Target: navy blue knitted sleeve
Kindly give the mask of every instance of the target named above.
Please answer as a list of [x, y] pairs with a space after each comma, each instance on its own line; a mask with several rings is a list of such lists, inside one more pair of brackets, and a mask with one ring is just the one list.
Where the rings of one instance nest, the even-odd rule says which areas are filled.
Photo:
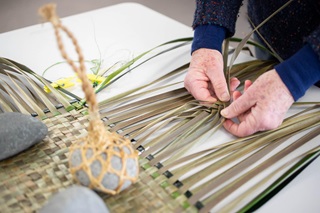
[[196, 50], [201, 48], [205, 48], [217, 50], [221, 52], [222, 46], [223, 41], [225, 37], [226, 29], [217, 25], [213, 24], [214, 25], [201, 25], [197, 27], [194, 31], [194, 37], [192, 45], [191, 53], [192, 53]]
[[291, 93], [295, 101], [304, 95], [307, 89], [320, 80], [320, 61], [319, 57], [308, 42], [304, 47], [291, 57], [275, 67], [276, 70], [280, 77]]
[[223, 0], [196, 0], [196, 9], [194, 17], [193, 26], [194, 30], [198, 25], [210, 25], [214, 24], [223, 27], [227, 29], [226, 36], [229, 37], [233, 36], [235, 32], [235, 25], [240, 6], [241, 6], [242, 0], [227, 0], [229, 1]]

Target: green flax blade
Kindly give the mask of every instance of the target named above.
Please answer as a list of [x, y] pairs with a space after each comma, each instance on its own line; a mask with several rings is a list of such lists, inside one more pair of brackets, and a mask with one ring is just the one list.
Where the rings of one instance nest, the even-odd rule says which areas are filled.
[[242, 49], [253, 33], [259, 29], [262, 26], [269, 20], [278, 13], [290, 4], [293, 0], [290, 0], [287, 2], [273, 13], [263, 21], [254, 29], [247, 35], [242, 39], [242, 40], [237, 46], [231, 58], [230, 62], [229, 69], [231, 69], [236, 59], [240, 53]]

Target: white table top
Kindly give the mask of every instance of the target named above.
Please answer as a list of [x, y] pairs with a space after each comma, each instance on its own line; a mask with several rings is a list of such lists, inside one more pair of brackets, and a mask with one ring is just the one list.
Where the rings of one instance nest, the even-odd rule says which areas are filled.
[[[107, 67], [121, 59], [128, 60], [149, 49], [167, 41], [179, 38], [194, 36], [191, 27], [182, 24], [165, 16], [136, 3], [124, 3], [68, 17], [62, 19], [63, 24], [67, 26], [76, 36], [87, 60], [103, 59], [103, 65]], [[58, 62], [63, 61], [58, 50], [51, 25], [46, 23], [32, 26], [0, 34], [0, 56], [14, 60], [25, 65], [40, 74], [48, 67]], [[320, 208], [320, 202], [318, 202], [320, 195], [320, 159], [316, 159], [312, 164], [268, 202], [256, 212], [318, 212]], [[146, 82], [152, 77], [173, 69], [190, 61], [190, 44], [180, 49], [147, 63], [140, 69], [126, 75], [123, 79], [107, 88], [105, 92], [97, 96], [100, 100]], [[63, 76], [69, 76], [73, 75], [72, 71], [64, 65], [58, 65], [46, 72], [45, 77], [51, 80], [55, 80]], [[300, 101], [320, 101], [319, 90], [313, 86]], [[241, 54], [238, 61], [250, 60], [248, 56]], [[67, 43], [67, 49], [72, 51], [71, 44]], [[222, 130], [216, 134], [227, 134]], [[73, 92], [81, 94], [78, 90]], [[73, 51], [70, 56], [74, 56]]]

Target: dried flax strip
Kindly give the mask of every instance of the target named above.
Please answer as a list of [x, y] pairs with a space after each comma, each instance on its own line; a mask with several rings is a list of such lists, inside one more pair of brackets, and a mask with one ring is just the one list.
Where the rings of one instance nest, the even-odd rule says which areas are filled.
[[[180, 158], [186, 154], [192, 147], [196, 148], [197, 144], [205, 135], [209, 130], [213, 133], [217, 130], [217, 126], [213, 125], [208, 122], [211, 118], [210, 114], [209, 116], [205, 117], [196, 124], [188, 129], [184, 134], [182, 134], [173, 141], [169, 146], [166, 152], [165, 152], [160, 156], [164, 159], [167, 159], [163, 162], [167, 163], [171, 163], [170, 162]], [[170, 154], [168, 150], [176, 150], [174, 153]], [[204, 127], [201, 127], [204, 125], [202, 124], [208, 124]], [[159, 155], [159, 159], [161, 159], [160, 157]]]
[[[50, 89], [52, 94], [60, 104], [62, 104], [64, 108], [68, 111], [70, 111], [74, 109], [74, 107], [70, 104], [66, 98], [66, 97], [61, 94], [51, 86], [49, 82], [27, 67], [21, 64], [9, 59], [3, 58], [0, 57], [0, 63], [6, 66], [11, 68], [17, 73], [27, 78], [29, 76], [25, 73], [27, 73], [39, 80], [42, 83]], [[32, 80], [28, 81], [31, 82], [35, 82]]]
[[[0, 74], [0, 78], [8, 84], [14, 90], [18, 89], [16, 88], [14, 83], [18, 84], [21, 89], [23, 89], [24, 93], [26, 93], [35, 103], [39, 104], [40, 108], [44, 108], [44, 105], [42, 105], [42, 102], [38, 100], [38, 96], [36, 94], [32, 89], [25, 80], [24, 82], [20, 75], [18, 75], [15, 73], [7, 70]], [[14, 81], [16, 82], [13, 82]]]
[[136, 117], [126, 121], [126, 122], [119, 123], [116, 127], [117, 129], [121, 129], [136, 123], [153, 117], [159, 115], [168, 111], [168, 110], [175, 109], [177, 103], [177, 105], [179, 105], [185, 103], [191, 99], [190, 97], [186, 97], [185, 99], [178, 101], [175, 103], [169, 103], [165, 108], [161, 108], [157, 107], [158, 106], [153, 107], [153, 110], [145, 113], [140, 116]]
[[276, 175], [281, 172], [285, 170], [291, 165], [298, 160], [300, 160], [288, 170], [280, 177], [267, 188], [251, 201], [243, 206], [240, 210], [236, 211], [240, 213], [248, 212], [249, 208], [253, 207], [256, 203], [262, 200], [268, 193], [272, 193], [272, 191], [276, 189], [276, 187], [280, 185], [288, 178], [290, 178], [290, 175], [295, 175], [302, 168], [310, 163], [319, 156], [320, 152], [320, 146], [318, 146], [313, 149], [306, 152], [298, 156], [297, 156], [286, 162], [274, 171], [262, 179], [259, 183], [255, 185], [251, 188], [246, 191], [242, 196], [235, 199], [226, 206], [221, 209], [222, 212], [230, 212], [236, 208], [244, 199], [252, 194], [258, 190], [262, 186], [266, 184]]
[[[220, 128], [223, 121], [218, 113], [212, 115], [212, 113], [200, 121], [195, 125], [189, 128], [185, 133], [180, 135], [170, 147], [169, 146], [165, 153], [164, 151], [161, 155], [154, 159], [155, 160], [161, 161], [164, 165], [169, 164], [176, 161], [182, 157], [186, 156], [186, 153], [190, 151], [192, 147], [196, 148], [198, 141], [202, 140], [207, 133], [213, 134]], [[181, 169], [187, 171], [187, 166]]]
[[[143, 145], [147, 147], [152, 146], [162, 140], [163, 137], [166, 137], [166, 135], [169, 135], [177, 129], [187, 123], [190, 119], [194, 117], [194, 113], [189, 109], [194, 110], [193, 103], [192, 105], [192, 101], [168, 112], [152, 121], [136, 133], [130, 136], [135, 142], [135, 147], [138, 148]], [[148, 141], [146, 140], [154, 134], [158, 136], [152, 138]], [[162, 132], [165, 131], [165, 134], [157, 134], [157, 132]], [[188, 115], [186, 118], [186, 110]]]
[[159, 110], [159, 106], [160, 104], [161, 106], [159, 113], [165, 112], [173, 108], [172, 105], [178, 106], [182, 105], [192, 99], [190, 95], [184, 95], [186, 96], [170, 98], [165, 100], [158, 101], [154, 100], [152, 103], [148, 104], [141, 105], [140, 107], [136, 107], [130, 110], [128, 110], [117, 115], [113, 115], [108, 113], [106, 116], [109, 120], [105, 123], [108, 125], [111, 124], [115, 124], [121, 121], [127, 120], [131, 118], [136, 116], [145, 114], [148, 112], [156, 111]]
[[3, 112], [12, 112], [16, 109], [17, 110], [16, 106], [12, 104], [12, 102], [7, 100], [9, 99], [8, 98], [12, 99], [9, 97], [11, 96], [9, 96], [3, 92], [3, 91], [0, 87], [0, 110], [1, 114]]
[[[101, 117], [108, 117], [108, 119], [110, 115], [115, 115], [124, 111], [128, 111], [137, 107], [143, 106], [147, 104], [153, 103], [157, 101], [159, 101], [165, 99], [180, 97], [181, 96], [186, 95], [189, 93], [183, 88], [178, 88], [180, 89], [171, 90], [161, 94], [150, 97], [145, 98], [141, 100], [136, 101], [132, 103], [121, 105], [117, 107], [110, 109], [111, 108], [111, 104], [109, 105], [108, 103], [108, 108], [107, 108], [101, 113]], [[105, 106], [100, 104], [99, 107], [101, 108]], [[126, 101], [123, 101], [123, 103], [126, 103]]]
[[260, 63], [256, 63], [255, 61], [250, 61], [245, 68], [241, 69], [238, 69], [236, 65], [234, 65], [231, 71], [231, 77], [236, 77], [242, 82], [243, 82], [248, 79], [253, 80], [254, 80], [259, 76], [267, 71], [268, 71], [273, 68], [276, 64], [276, 62], [272, 61], [257, 61]]
[[[30, 83], [34, 90], [38, 92], [37, 94], [40, 96], [45, 104], [46, 108], [50, 110], [49, 111], [55, 115], [59, 115], [60, 114], [59, 112], [47, 97], [40, 92], [42, 91], [38, 89], [35, 84], [31, 83], [33, 82], [31, 80]], [[34, 103], [33, 98], [32, 100], [28, 94], [12, 79], [9, 75], [9, 77], [12, 81], [16, 87], [19, 91], [20, 92], [19, 95], [23, 96], [23, 100], [27, 101], [30, 104]]]
[[116, 105], [122, 102], [123, 103], [127, 102], [131, 100], [135, 100], [143, 95], [149, 94], [153, 92], [158, 91], [161, 89], [167, 88], [178, 84], [181, 84], [183, 82], [177, 82], [169, 84], [155, 88], [151, 88], [145, 91], [135, 94], [138, 91], [143, 89], [147, 89], [149, 87], [161, 82], [169, 79], [169, 78], [181, 73], [187, 69], [189, 64], [185, 64], [181, 66], [172, 71], [157, 79], [146, 84], [130, 90], [114, 96], [105, 100], [100, 102], [99, 105], [103, 108], [105, 108], [105, 106], [111, 107]]
[[43, 98], [48, 99], [47, 94], [43, 95], [42, 95], [44, 92], [40, 86], [29, 76], [24, 74], [24, 73], [17, 71], [7, 71], [6, 74], [10, 80], [10, 81], [7, 82], [15, 83], [14, 82], [18, 84], [23, 91], [36, 103], [38, 104], [40, 108], [46, 108], [46, 106], [44, 102], [42, 100], [43, 96], [46, 96]]
[[[3, 82], [0, 86], [0, 89], [2, 86], [3, 90], [1, 88], [1, 94], [4, 105], [5, 106], [6, 105], [12, 109], [8, 110], [5, 111], [13, 111], [20, 112], [24, 114], [30, 114], [34, 112], [34, 111], [30, 105], [30, 104], [25, 103], [24, 99], [20, 97], [20, 96], [17, 92], [15, 87], [11, 84], [10, 86], [8, 81], [2, 81], [3, 79], [2, 77], [0, 81]], [[38, 106], [37, 104], [34, 105]]]
[[[14, 102], [15, 106], [17, 106], [17, 107], [21, 113], [26, 114], [31, 114], [25, 109], [29, 109], [31, 108], [26, 106], [29, 106], [23, 100], [17, 93], [17, 92], [11, 89], [7, 83], [0, 79], [1, 87], [3, 87], [6, 92], [6, 94], [8, 94]], [[46, 118], [46, 117], [45, 113], [41, 110], [41, 108], [37, 106], [34, 102], [29, 103], [31, 104], [32, 108], [41, 118], [42, 119]]]
[[[227, 155], [223, 158], [213, 163], [202, 170], [195, 175], [189, 177], [184, 180], [182, 180], [188, 189], [198, 182], [200, 180], [208, 176], [213, 172], [227, 165], [229, 165], [233, 162], [237, 161], [237, 159], [239, 159], [244, 156], [256, 149], [260, 149], [264, 145], [264, 141], [253, 141], [250, 143], [246, 143], [247, 145], [240, 148], [231, 153], [226, 153]], [[216, 151], [219, 152], [219, 151], [220, 150]]]
[[[181, 192], [186, 192], [186, 191], [191, 189], [194, 184], [200, 180], [198, 176], [189, 176], [189, 178], [181, 179], [180, 178], [186, 173], [186, 169], [195, 168], [199, 167], [207, 163], [212, 162], [230, 154], [235, 152], [243, 146], [243, 144], [239, 143], [235, 144], [232, 144], [234, 145], [228, 147], [224, 147], [220, 149], [212, 151], [198, 159], [198, 158], [201, 153], [202, 156], [202, 152], [193, 154], [192, 157], [196, 158], [198, 160], [195, 160], [184, 166], [173, 170], [169, 170], [172, 172], [174, 180], [179, 180], [183, 182], [183, 186], [179, 189]], [[184, 158], [186, 160], [190, 160], [188, 155], [188, 157]], [[211, 170], [210, 173], [212, 173], [216, 170]], [[197, 190], [193, 190], [191, 191], [195, 191]], [[218, 169], [220, 168], [215, 168]]]
[[[278, 140], [268, 142], [268, 143], [259, 149], [255, 151], [243, 160], [237, 163], [223, 172], [213, 178], [209, 180], [205, 183], [199, 186], [193, 190], [190, 191], [192, 191], [194, 195], [189, 199], [190, 203], [194, 204], [209, 193], [209, 191], [215, 190], [217, 188], [221, 185], [235, 177], [243, 171], [249, 167], [264, 156], [286, 141], [289, 137], [283, 137], [285, 138], [277, 139]], [[189, 188], [193, 186], [189, 184], [188, 187], [180, 189], [183, 191], [185, 191]]]
[[[134, 134], [130, 136], [132, 140], [142, 135], [146, 135], [147, 134], [144, 134], [150, 130], [152, 131], [153, 126], [157, 125], [158, 123], [169, 119], [178, 118], [179, 115], [180, 117], [183, 113], [188, 112], [194, 108], [193, 103], [194, 105], [195, 101], [190, 101], [180, 106], [177, 106], [177, 108], [170, 110], [169, 110], [165, 113], [159, 117], [152, 121], [147, 125]], [[141, 145], [142, 144], [139, 142], [137, 142], [141, 144], [138, 145]]]
[[291, 144], [287, 147], [277, 153], [276, 154], [260, 164], [260, 165], [254, 168], [240, 177], [233, 181], [224, 188], [220, 190], [213, 195], [208, 198], [204, 201], [203, 201], [205, 204], [205, 208], [200, 211], [202, 212], [206, 212], [206, 211], [211, 209], [222, 200], [232, 193], [235, 190], [248, 181], [256, 175], [265, 170], [269, 167], [273, 165], [284, 157], [300, 147], [306, 143], [311, 139], [316, 136], [319, 135], [320, 129], [320, 128], [317, 128], [309, 134], [307, 134], [303, 136]]
[[[314, 122], [314, 116], [318, 114], [312, 113], [310, 114], [312, 115], [307, 115], [300, 116], [300, 119], [304, 121], [306, 118], [311, 119], [311, 122], [308, 123], [308, 122], [305, 123], [307, 128], [313, 125], [312, 122]], [[292, 128], [290, 129], [292, 130], [288, 131], [287, 130], [288, 134], [292, 134], [295, 133], [301, 129], [302, 127], [299, 128], [299, 124], [298, 126], [297, 123], [293, 123], [293, 125], [292, 126], [296, 129], [298, 129], [299, 130], [296, 131], [291, 127], [287, 124], [288, 125], [283, 125], [288, 129]], [[182, 181], [183, 185], [181, 188], [181, 193], [185, 192], [185, 190], [188, 190], [191, 186], [197, 182], [197, 181], [187, 186], [186, 187], [185, 181]], [[206, 187], [206, 189], [210, 190], [213, 188], [209, 187]], [[266, 135], [265, 133], [261, 133], [261, 135]], [[288, 122], [286, 123], [292, 124], [292, 122]], [[251, 139], [253, 139], [255, 138], [251, 136]], [[210, 182], [214, 182], [216, 181], [212, 181]], [[296, 118], [295, 121], [297, 122]], [[219, 165], [217, 168], [220, 167]], [[193, 198], [190, 199], [194, 199], [194, 196]], [[280, 138], [282, 137], [280, 136], [279, 136]], [[173, 174], [175, 173], [173, 172], [172, 172]], [[237, 156], [236, 158], [238, 158]], [[229, 179], [228, 177], [227, 179]], [[212, 173], [212, 170], [211, 171]]]
[[[187, 120], [183, 120], [179, 122], [174, 122], [174, 124], [172, 124], [173, 122], [174, 121], [178, 119], [177, 117], [172, 117], [165, 120], [161, 120], [163, 121], [159, 122], [159, 119], [155, 119], [158, 121], [158, 124], [155, 126], [154, 124], [153, 128], [149, 128], [144, 134], [134, 138], [135, 144], [134, 144], [137, 148], [142, 146], [145, 147], [149, 147], [161, 140], [166, 135], [170, 134], [171, 131], [173, 131], [183, 125], [187, 122]], [[165, 128], [168, 127], [168, 129], [170, 125], [170, 129], [168, 130], [163, 134], [156, 134], [156, 133], [161, 131]]]
[[162, 149], [160, 148], [165, 147], [170, 143], [171, 143], [173, 138], [177, 137], [182, 134], [191, 127], [200, 121], [208, 116], [208, 112], [204, 111], [201, 112], [201, 113], [189, 121], [185, 124], [175, 130], [176, 131], [171, 132], [161, 139], [159, 142], [143, 153], [142, 153], [141, 157], [148, 156], [146, 155], [152, 154], [157, 150]]
[[[201, 123], [205, 122], [209, 120], [211, 116], [209, 115], [208, 115], [202, 119], [199, 119], [200, 115], [200, 113], [198, 117], [199, 120], [195, 125], [191, 126], [178, 136], [170, 143], [166, 146], [161, 149], [160, 149], [152, 154], [155, 158], [155, 160], [162, 160], [161, 158], [173, 159], [180, 158], [180, 156], [185, 154], [191, 147], [195, 146], [201, 137], [199, 137], [200, 130], [196, 135], [195, 133]], [[172, 153], [171, 150], [176, 150]]]

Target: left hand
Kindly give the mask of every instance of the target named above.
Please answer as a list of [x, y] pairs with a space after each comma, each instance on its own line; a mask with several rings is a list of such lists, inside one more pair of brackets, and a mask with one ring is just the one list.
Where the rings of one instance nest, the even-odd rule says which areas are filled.
[[[227, 107], [221, 111], [221, 115], [227, 119], [223, 124], [226, 130], [236, 136], [243, 137], [253, 134], [256, 132], [274, 129], [280, 126], [289, 108], [293, 104], [294, 100], [290, 92], [277, 73], [274, 69], [263, 74], [253, 83], [248, 80], [245, 82], [244, 93], [242, 94], [238, 91], [233, 92], [233, 97], [234, 101]], [[239, 121], [239, 124], [229, 119], [237, 117]]]

